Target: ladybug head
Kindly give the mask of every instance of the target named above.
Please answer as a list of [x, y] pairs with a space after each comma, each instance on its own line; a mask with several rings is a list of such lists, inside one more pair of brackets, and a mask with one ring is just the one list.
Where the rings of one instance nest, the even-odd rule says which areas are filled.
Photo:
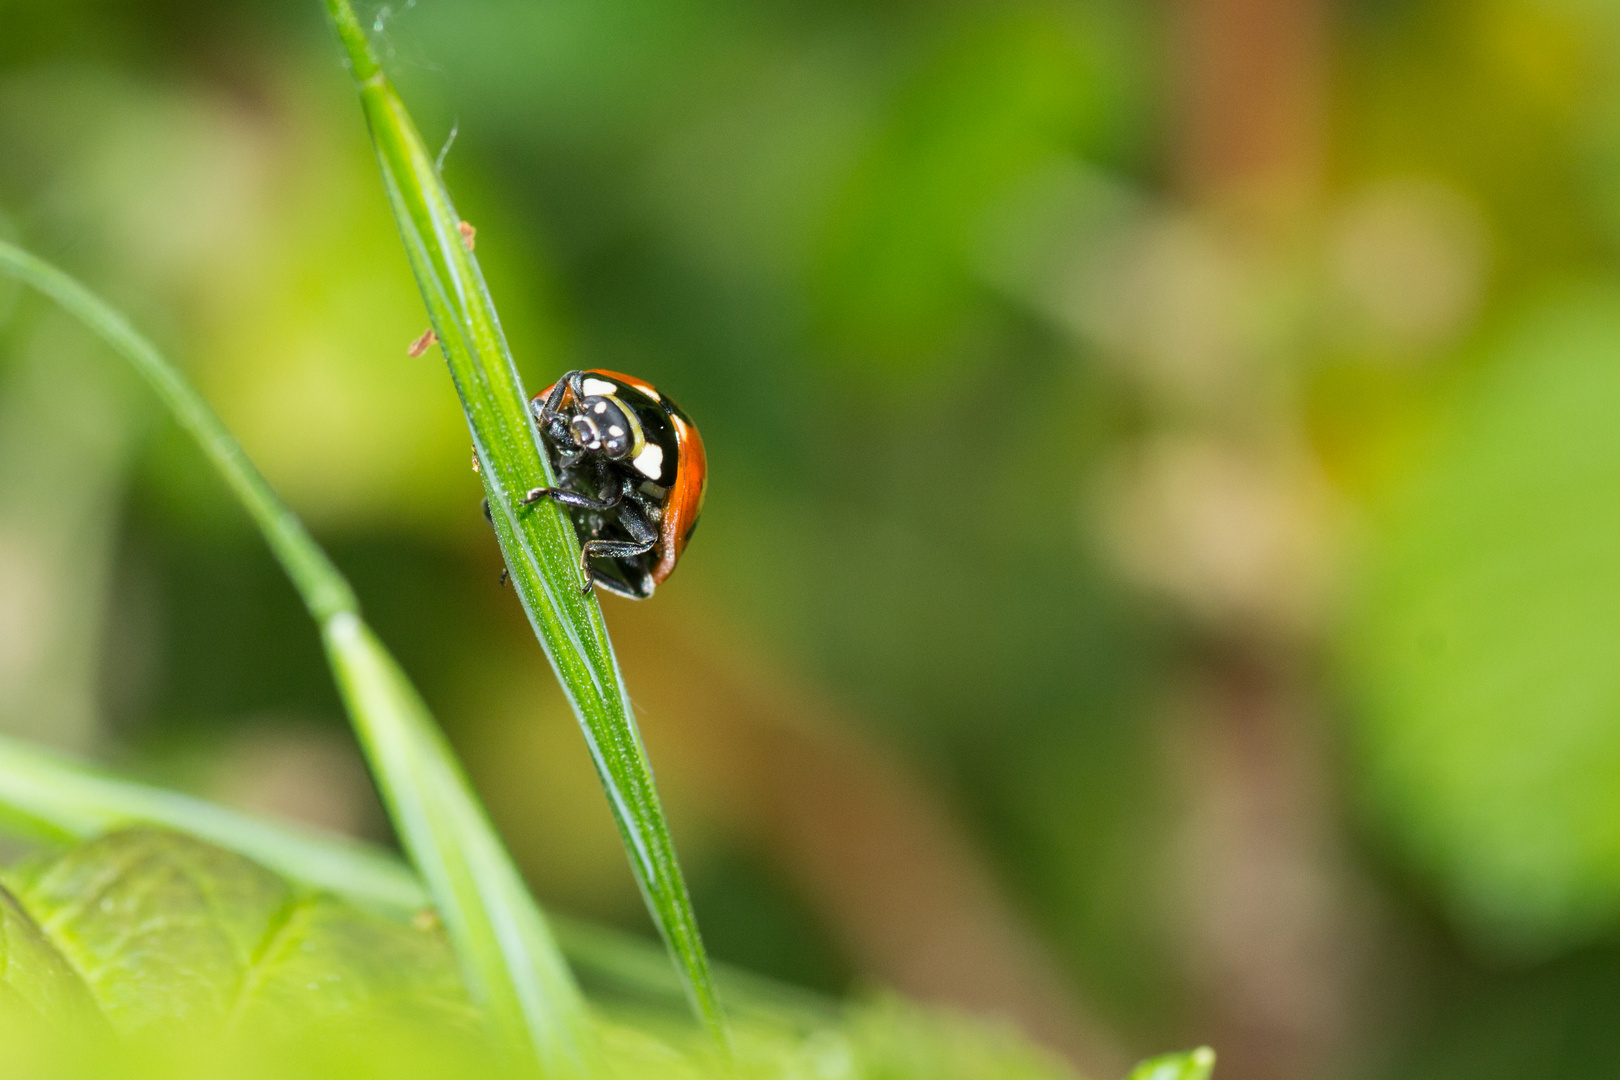
[[631, 456], [643, 442], [640, 426], [633, 414], [611, 396], [589, 396], [582, 401], [578, 410], [569, 421], [570, 434], [581, 451], [599, 453], [612, 460], [620, 460]]

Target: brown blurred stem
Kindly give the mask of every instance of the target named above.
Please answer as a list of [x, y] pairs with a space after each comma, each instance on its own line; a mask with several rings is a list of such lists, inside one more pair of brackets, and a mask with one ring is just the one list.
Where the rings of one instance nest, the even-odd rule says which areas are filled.
[[1320, 177], [1322, 149], [1322, 116], [1326, 81], [1325, 30], [1328, 21], [1327, 0], [1178, 0], [1176, 35], [1179, 117], [1175, 158], [1183, 187], [1198, 203], [1222, 203], [1248, 213], [1291, 215], [1313, 200]]
[[[1261, 640], [1250, 627], [1214, 626], [1209, 648], [1190, 662], [1170, 727], [1187, 796], [1181, 860], [1191, 974], [1204, 995], [1197, 1036], [1219, 1047], [1223, 1074], [1261, 1080], [1286, 1080], [1320, 1073], [1343, 1047], [1350, 1014], [1348, 875], [1338, 850], [1311, 680], [1312, 631]], [[1330, 19], [1329, 0], [1179, 0], [1176, 11], [1178, 126], [1174, 154], [1182, 190], [1195, 207], [1232, 228], [1239, 246], [1262, 262], [1276, 259], [1320, 201], [1328, 61], [1325, 34]], [[1265, 418], [1213, 417], [1213, 438], [1259, 441], [1280, 457], [1309, 456], [1297, 440], [1298, 418], [1285, 396]], [[1259, 399], [1259, 386], [1240, 397]]]

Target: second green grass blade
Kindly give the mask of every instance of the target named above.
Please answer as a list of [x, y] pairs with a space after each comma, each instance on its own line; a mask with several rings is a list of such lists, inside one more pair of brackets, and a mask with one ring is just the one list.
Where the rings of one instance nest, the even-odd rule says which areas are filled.
[[[201, 447], [260, 528], [315, 618], [358, 736], [397, 831], [429, 887], [455, 947], [473, 997], [485, 1010], [498, 1037], [521, 1054], [526, 1046], [548, 1076], [580, 1076], [587, 1071], [593, 1036], [586, 1021], [583, 1002], [537, 908], [419, 695], [361, 619], [351, 588], [252, 464], [214, 412], [172, 365], [119, 315], [72, 278], [22, 250], [0, 240], [0, 270], [28, 283], [70, 312], [133, 364]], [[133, 808], [157, 813], [173, 807], [162, 800], [142, 799]], [[202, 826], [225, 827], [218, 815], [207, 815]], [[41, 793], [36, 783], [32, 796], [37, 807]]]
[[725, 1024], [657, 790], [597, 601], [582, 588], [578, 544], [567, 516], [550, 502], [528, 511], [520, 505], [523, 492], [555, 483], [527, 409], [527, 401], [483, 278], [459, 231], [460, 220], [411, 119], [380, 68], [348, 0], [327, 0], [328, 11], [348, 54], [397, 224], [467, 418], [495, 529], [519, 598], [578, 718], [650, 912], [674, 956], [700, 1018], [723, 1045], [727, 1040]]

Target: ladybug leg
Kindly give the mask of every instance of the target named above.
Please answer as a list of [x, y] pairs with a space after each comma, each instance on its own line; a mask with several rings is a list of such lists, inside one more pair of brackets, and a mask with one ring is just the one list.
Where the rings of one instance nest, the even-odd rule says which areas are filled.
[[531, 401], [530, 409], [534, 419], [544, 430], [551, 421], [558, 417], [565, 396], [571, 388], [571, 379], [575, 372], [571, 372], [563, 378], [557, 381], [543, 402]]
[[587, 580], [581, 592], [589, 594], [593, 583], [603, 585], [613, 592], [631, 598], [639, 599], [651, 594], [651, 583], [644, 578], [641, 591], [631, 592], [625, 591], [619, 582], [612, 581], [589, 566], [590, 560], [597, 557], [610, 559], [627, 558], [643, 554], [651, 550], [656, 544], [656, 535], [653, 540], [641, 543], [595, 539], [586, 542], [582, 548], [581, 568]]
[[[630, 537], [629, 541], [594, 539], [585, 542], [582, 546], [581, 569], [587, 579], [584, 592], [590, 590], [592, 580], [601, 584], [601, 577], [590, 568], [591, 558], [619, 559], [634, 557], [651, 551], [657, 545], [658, 533], [648, 521], [633, 499], [620, 508], [618, 523]], [[650, 583], [642, 582], [645, 592], [626, 593], [609, 586], [610, 590], [635, 598], [642, 598], [650, 593]]]
[[583, 400], [583, 371], [575, 370], [567, 373], [555, 383], [545, 400], [531, 402], [530, 411], [544, 439], [555, 450], [566, 458], [577, 457], [578, 452], [574, 447], [567, 423], [561, 412], [565, 401], [571, 393], [575, 402]]
[[[634, 600], [645, 599], [651, 596], [654, 588], [649, 574], [643, 574], [635, 586], [629, 586], [616, 579], [600, 573], [592, 569], [591, 576], [595, 585], [615, 595]], [[585, 591], [589, 592], [589, 585]]]
[[566, 507], [577, 509], [598, 511], [610, 509], [620, 504], [620, 499], [617, 495], [609, 500], [600, 500], [580, 493], [559, 488], [536, 488], [529, 492], [522, 501], [522, 505], [531, 506], [545, 499], [549, 498]]
[[582, 403], [586, 396], [583, 386], [584, 371], [577, 369], [567, 373], [561, 381], [566, 382], [571, 393], [576, 403]]
[[618, 505], [625, 497], [634, 495], [635, 484], [613, 468], [608, 460], [597, 455], [590, 460], [593, 468], [592, 484], [599, 499], [604, 501], [604, 508]]
[[656, 535], [644, 542], [635, 542], [595, 539], [587, 541], [582, 547], [582, 569], [588, 569], [588, 560], [592, 558], [626, 558], [644, 554], [652, 550], [657, 540]]
[[578, 461], [583, 452], [574, 445], [566, 420], [560, 414], [553, 416], [541, 430], [543, 439], [556, 453], [555, 463], [565, 468]]
[[560, 488], [536, 488], [529, 492], [522, 501], [525, 506], [533, 505], [546, 498], [551, 498], [560, 504], [571, 508], [596, 511], [611, 509], [621, 504], [625, 493], [623, 483], [610, 488], [604, 487], [612, 493], [606, 498], [596, 498], [577, 492]]

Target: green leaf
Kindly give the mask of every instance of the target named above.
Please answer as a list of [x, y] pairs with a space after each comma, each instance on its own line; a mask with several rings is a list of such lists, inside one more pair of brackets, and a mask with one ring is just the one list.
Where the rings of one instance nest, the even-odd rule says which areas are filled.
[[556, 483], [528, 411], [526, 396], [478, 265], [462, 239], [459, 219], [416, 128], [372, 53], [364, 31], [347, 0], [327, 0], [328, 12], [348, 55], [377, 154], [385, 188], [435, 332], [467, 416], [496, 531], [517, 594], [579, 720], [648, 907], [685, 978], [694, 1008], [722, 1046], [727, 1040], [726, 1026], [651, 770], [599, 606], [580, 570], [580, 548], [569, 518], [552, 503], [529, 509], [520, 504], [524, 492]]
[[177, 833], [142, 829], [114, 833], [59, 855], [26, 862], [4, 876], [19, 909], [6, 911], [8, 987], [22, 976], [50, 989], [43, 1004], [60, 1020], [72, 1017], [61, 1008], [98, 1011], [119, 1033], [172, 1029], [193, 1039], [228, 1032], [299, 1032], [322, 1022], [411, 1024], [430, 1029], [477, 1031], [481, 1017], [468, 999], [449, 942], [437, 926], [401, 924], [370, 915], [328, 895], [295, 887], [247, 859]]
[[43, 292], [101, 336], [143, 375], [203, 450], [258, 525], [321, 628], [323, 642], [358, 735], [399, 836], [424, 879], [443, 918], [475, 999], [490, 1015], [495, 1032], [507, 1046], [527, 1046], [551, 1076], [583, 1073], [594, 1037], [586, 1023], [582, 999], [540, 913], [459, 766], [413, 687], [362, 620], [351, 588], [248, 459], [210, 407], [155, 348], [114, 311], [70, 277], [15, 246], [0, 242], [0, 268]]
[[[465, 995], [446, 938], [432, 923], [379, 918], [213, 846], [167, 830], [132, 829], [101, 837], [61, 854], [30, 859], [2, 875], [24, 903], [0, 891], [0, 1058], [11, 1064], [36, 1046], [41, 1021], [69, 1021], [77, 1037], [63, 1045], [55, 1027], [44, 1027], [49, 1063], [16, 1075], [246, 1079], [291, 1076], [490, 1077], [503, 1073], [477, 1040], [480, 1017]], [[659, 1022], [648, 1031], [597, 1020], [610, 1075], [663, 1078], [844, 1076], [912, 1080], [1075, 1080], [1064, 1062], [1001, 1027], [883, 997], [838, 1008], [826, 1003], [806, 1009], [804, 996], [754, 980], [740, 988], [743, 1000], [760, 995], [739, 1028], [735, 1060], [723, 1063], [707, 1037]], [[321, 838], [290, 831], [273, 853], [282, 858], [303, 844], [322, 861]], [[153, 1038], [80, 1046], [78, 1036], [100, 1028]], [[217, 1050], [174, 1058], [172, 1050], [210, 1046], [214, 1034], [239, 1036]], [[1205, 1071], [1142, 1073], [1156, 1080], [1208, 1080]], [[611, 950], [624, 951], [625, 941], [595, 929]], [[143, 786], [96, 776], [95, 782], [149, 792]], [[639, 954], [628, 958], [638, 982], [647, 968]], [[632, 1004], [632, 1014], [645, 1023], [653, 1017]], [[327, 851], [335, 863], [351, 853]], [[625, 974], [617, 962], [602, 970]]]
[[926, 1009], [889, 995], [850, 1006], [840, 1028], [812, 1036], [806, 1043], [796, 1068], [781, 1070], [788, 1075], [861, 1077], [877, 1080], [1076, 1080], [1074, 1070], [1059, 1057], [1030, 1043], [1011, 1028], [952, 1013]]
[[1363, 601], [1349, 627], [1346, 670], [1359, 705], [1355, 714], [1363, 797], [1406, 855], [1436, 882], [1464, 928], [1498, 951], [1543, 953], [1588, 939], [1620, 923], [1620, 675], [1615, 649], [1620, 633], [1620, 461], [1620, 288], [1569, 295], [1541, 306], [1489, 350], [1427, 454], [1378, 516]]
[[0, 891], [0, 1017], [11, 1023], [24, 1023], [65, 1021], [92, 1032], [103, 1025], [87, 986], [9, 891]]
[[1127, 1080], [1208, 1080], [1213, 1071], [1216, 1058], [1214, 1051], [1208, 1047], [1201, 1047], [1191, 1051], [1166, 1054], [1143, 1061], [1130, 1074]]
[[[314, 889], [332, 892], [363, 908], [400, 921], [418, 915], [432, 900], [417, 874], [390, 853], [349, 838], [255, 817], [208, 801], [113, 775], [62, 754], [0, 736], [0, 831], [58, 845], [69, 845], [132, 826], [157, 826], [186, 833], [249, 858], [280, 875]], [[662, 950], [623, 932], [555, 916], [550, 920], [562, 951], [588, 985], [612, 998], [665, 1007], [680, 1007], [685, 986]], [[835, 1002], [733, 969], [718, 973], [734, 1007], [742, 1016], [805, 1027], [830, 1023], [838, 1011]]]

